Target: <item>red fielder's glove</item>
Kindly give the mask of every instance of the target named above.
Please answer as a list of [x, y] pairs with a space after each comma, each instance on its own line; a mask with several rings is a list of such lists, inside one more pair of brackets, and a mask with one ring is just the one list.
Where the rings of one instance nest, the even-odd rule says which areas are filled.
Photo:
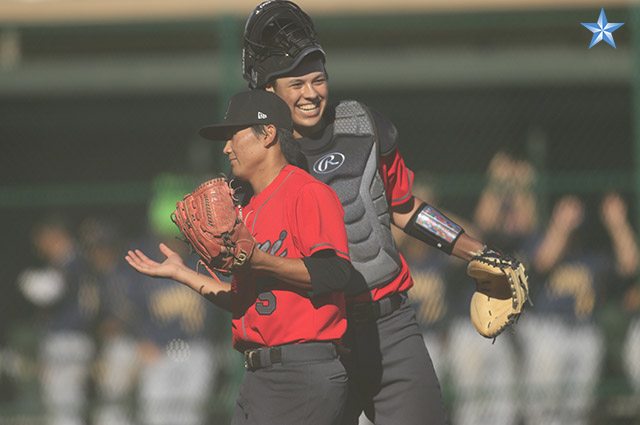
[[172, 219], [208, 269], [213, 274], [212, 270], [229, 273], [239, 269], [249, 262], [255, 246], [255, 241], [241, 219], [241, 212], [235, 204], [232, 189], [225, 178], [216, 178], [203, 183], [191, 193], [184, 196], [183, 200], [176, 203], [176, 210], [172, 215]]

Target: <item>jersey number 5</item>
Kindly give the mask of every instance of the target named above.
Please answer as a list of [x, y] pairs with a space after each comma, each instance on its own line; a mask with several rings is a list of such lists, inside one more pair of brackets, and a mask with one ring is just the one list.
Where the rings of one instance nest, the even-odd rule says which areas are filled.
[[276, 307], [276, 298], [274, 294], [270, 291], [268, 292], [264, 292], [259, 294], [257, 298], [258, 300], [255, 305], [256, 311], [261, 315], [271, 315], [275, 311]]

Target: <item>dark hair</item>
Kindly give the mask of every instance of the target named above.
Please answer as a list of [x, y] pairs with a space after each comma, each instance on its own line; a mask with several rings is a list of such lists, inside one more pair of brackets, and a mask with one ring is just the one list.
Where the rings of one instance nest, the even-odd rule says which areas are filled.
[[259, 125], [254, 125], [250, 127], [252, 131], [256, 137], [265, 136], [267, 135], [265, 125], [263, 124], [257, 124]]
[[36, 237], [45, 231], [55, 229], [71, 236], [73, 232], [71, 223], [69, 217], [60, 212], [56, 211], [47, 214], [40, 218], [33, 226], [31, 230], [32, 237]]
[[281, 149], [283, 154], [289, 163], [302, 169], [308, 171], [308, 163], [304, 154], [302, 153], [300, 143], [294, 137], [291, 131], [282, 129], [278, 129], [278, 134], [277, 134]]
[[[271, 86], [274, 90], [275, 88], [276, 90], [277, 86], [278, 79], [283, 78], [287, 78], [287, 76], [286, 75], [282, 76], [278, 75], [279, 76], [274, 76], [271, 80], [266, 83], [266, 86]], [[329, 82], [329, 75], [325, 68], [323, 71], [324, 75], [325, 81]], [[316, 71], [311, 71], [308, 73], [314, 72]], [[307, 74], [303, 74], [301, 75], [305, 75]]]
[[[284, 129], [276, 128], [276, 137], [279, 144], [280, 144], [280, 148], [285, 158], [290, 164], [308, 171], [308, 164], [306, 158], [301, 150], [299, 142], [295, 140], [291, 131]], [[257, 137], [266, 135], [265, 125], [262, 124], [251, 126], [251, 129]]]

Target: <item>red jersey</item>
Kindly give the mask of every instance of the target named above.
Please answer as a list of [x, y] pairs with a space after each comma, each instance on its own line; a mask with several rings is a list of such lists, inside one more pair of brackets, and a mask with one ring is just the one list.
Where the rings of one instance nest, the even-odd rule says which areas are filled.
[[[273, 255], [290, 258], [308, 257], [318, 251], [329, 249], [334, 250], [338, 256], [349, 260], [343, 209], [338, 197], [331, 188], [297, 167], [287, 165], [263, 191], [253, 197], [243, 211], [244, 222], [258, 243], [255, 247]], [[298, 290], [271, 277], [251, 273], [235, 275], [232, 282], [232, 330], [234, 347], [240, 350], [254, 346], [272, 346], [293, 343], [340, 340], [346, 329], [345, 304], [343, 292], [336, 292], [312, 298], [304, 291]]]
[[[414, 177], [414, 173], [407, 167], [397, 148], [392, 151], [388, 155], [380, 156], [379, 172], [384, 184], [387, 200], [391, 208], [404, 204], [412, 198], [412, 189]], [[390, 282], [383, 286], [371, 289], [370, 293], [366, 293], [358, 295], [351, 300], [355, 302], [377, 301], [387, 296], [410, 289], [413, 285], [413, 283], [407, 263], [402, 254], [400, 252], [401, 268], [397, 276]]]

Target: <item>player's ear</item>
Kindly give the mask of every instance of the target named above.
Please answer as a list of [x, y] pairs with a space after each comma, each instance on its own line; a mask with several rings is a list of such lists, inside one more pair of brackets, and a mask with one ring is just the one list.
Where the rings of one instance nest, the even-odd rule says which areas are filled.
[[265, 148], [268, 148], [274, 144], [275, 144], [277, 131], [275, 126], [271, 124], [269, 124], [264, 126], [264, 131], [263, 144]]
[[275, 93], [275, 81], [271, 83], [270, 83], [265, 86], [265, 91], [272, 92], [270, 93]]

